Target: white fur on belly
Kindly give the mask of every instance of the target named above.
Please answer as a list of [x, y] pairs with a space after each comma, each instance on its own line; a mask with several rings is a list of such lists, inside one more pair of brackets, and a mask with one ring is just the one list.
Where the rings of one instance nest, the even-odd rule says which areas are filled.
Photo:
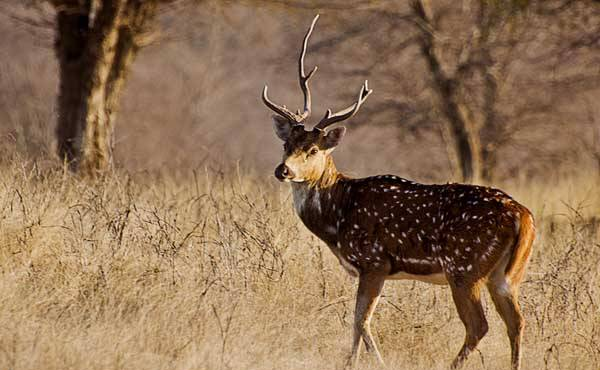
[[399, 272], [389, 276], [385, 279], [392, 280], [416, 280], [433, 284], [444, 285], [448, 284], [446, 277], [444, 273], [436, 273], [428, 275], [417, 275], [404, 272]]

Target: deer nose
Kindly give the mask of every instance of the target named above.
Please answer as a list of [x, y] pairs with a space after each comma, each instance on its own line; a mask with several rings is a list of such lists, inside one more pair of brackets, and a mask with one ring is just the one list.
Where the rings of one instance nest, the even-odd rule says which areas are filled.
[[293, 172], [283, 163], [282, 162], [275, 170], [275, 176], [278, 180], [283, 181], [287, 179], [292, 179], [294, 176]]

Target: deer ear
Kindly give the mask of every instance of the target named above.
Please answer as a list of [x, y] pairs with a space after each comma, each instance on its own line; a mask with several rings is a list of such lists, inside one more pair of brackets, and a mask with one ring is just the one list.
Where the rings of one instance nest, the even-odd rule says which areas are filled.
[[329, 131], [325, 137], [324, 138], [324, 149], [331, 151], [340, 143], [346, 131], [346, 127], [338, 127]]
[[274, 129], [276, 134], [281, 140], [286, 141], [289, 137], [291, 132], [292, 126], [292, 125], [286, 118], [279, 116], [275, 115], [273, 116], [272, 116], [274, 123]]

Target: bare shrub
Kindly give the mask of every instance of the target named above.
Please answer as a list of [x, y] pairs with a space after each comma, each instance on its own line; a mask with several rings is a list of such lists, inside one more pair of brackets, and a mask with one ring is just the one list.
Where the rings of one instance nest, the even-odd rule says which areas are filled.
[[[354, 282], [321, 243], [309, 234], [293, 214], [287, 189], [242, 170], [198, 170], [187, 176], [116, 173], [91, 186], [59, 167], [45, 168], [16, 159], [3, 162], [0, 177], [1, 232], [0, 237], [0, 368], [23, 369], [196, 368], [215, 369], [251, 368], [255, 369], [338, 368], [350, 343], [349, 330], [353, 310]], [[539, 237], [521, 296], [527, 320], [524, 369], [595, 369], [600, 356], [600, 324], [598, 314], [600, 299], [600, 242], [587, 226], [600, 208], [600, 199], [584, 190], [594, 181], [584, 178], [577, 182], [560, 182], [549, 195], [542, 185], [514, 183], [505, 185], [537, 213]], [[415, 282], [388, 283], [373, 325], [390, 367], [442, 369], [457, 351], [464, 334], [447, 289]], [[489, 336], [481, 343], [481, 354], [466, 364], [469, 369], [496, 369], [508, 362], [503, 323], [491, 313]], [[367, 356], [363, 364], [369, 368], [376, 363]]]

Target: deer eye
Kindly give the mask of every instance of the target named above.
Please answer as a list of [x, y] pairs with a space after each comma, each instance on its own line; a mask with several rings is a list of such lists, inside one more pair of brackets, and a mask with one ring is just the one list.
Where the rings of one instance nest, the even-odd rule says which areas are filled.
[[317, 149], [319, 148], [313, 147], [314, 148], [310, 149], [309, 154], [311, 156], [317, 154], [319, 150]]

